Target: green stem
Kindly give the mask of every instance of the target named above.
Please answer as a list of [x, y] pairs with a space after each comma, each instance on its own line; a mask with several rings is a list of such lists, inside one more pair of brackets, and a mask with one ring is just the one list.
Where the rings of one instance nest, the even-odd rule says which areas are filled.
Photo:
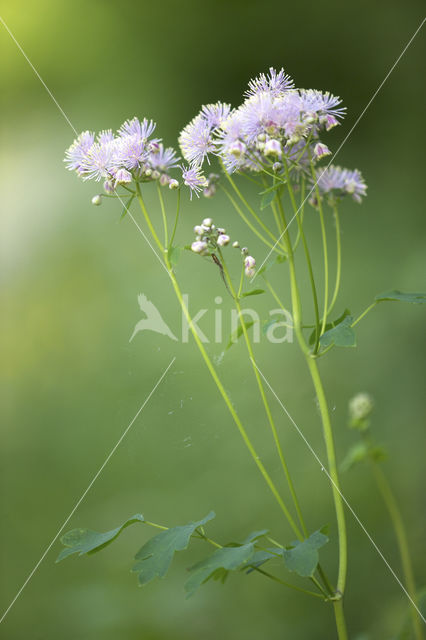
[[259, 231], [250, 221], [239, 206], [228, 190], [221, 184], [221, 188], [225, 193], [239, 215], [255, 235], [265, 244], [271, 249], [275, 251], [280, 255], [284, 255], [283, 251], [280, 251], [277, 247], [278, 243], [273, 244], [266, 239]]
[[[263, 273], [262, 277], [267, 287], [274, 299], [282, 310], [287, 314], [285, 315], [291, 315], [289, 311], [287, 310], [283, 304], [272, 286], [267, 279]], [[283, 323], [287, 328], [294, 329], [293, 325], [288, 325], [287, 323]]]
[[142, 197], [141, 191], [139, 183], [136, 183], [136, 194], [143, 214], [149, 229], [152, 235], [154, 240], [162, 253], [164, 252], [164, 248], [153, 226], [147, 211], [144, 201]]
[[284, 456], [276, 427], [265, 392], [261, 377], [255, 362], [255, 357], [245, 322], [242, 309], [236, 293], [228, 270], [221, 251], [219, 250], [223, 269], [237, 310], [252, 368], [256, 379], [259, 391], [273, 436], [274, 441], [287, 482], [302, 530], [302, 534], [289, 513], [287, 517], [292, 528], [301, 541], [307, 537], [307, 529], [302, 515], [300, 506], [290, 474]]
[[266, 234], [275, 242], [277, 240], [273, 233], [269, 229], [260, 218], [244, 197], [240, 190], [233, 179], [229, 173], [225, 171], [226, 176], [233, 189], [240, 200], [244, 205], [249, 212]]
[[334, 307], [338, 296], [340, 286], [341, 272], [341, 240], [340, 221], [337, 206], [334, 202], [333, 207], [333, 211], [335, 220], [336, 236], [336, 259], [337, 263], [336, 270], [336, 279], [335, 286], [331, 302], [328, 309], [328, 313], [330, 313]]
[[[304, 249], [305, 257], [308, 269], [310, 284], [311, 284], [312, 296], [314, 305], [315, 321], [315, 342], [313, 352], [317, 353], [319, 347], [320, 329], [320, 324], [318, 299], [310, 254], [303, 228], [303, 223], [298, 214], [298, 210], [293, 188], [291, 184], [287, 163], [285, 160], [284, 165], [288, 183], [289, 192], [295, 216], [297, 220], [300, 235]], [[305, 183], [303, 179], [303, 195], [304, 193]], [[304, 196], [302, 202], [304, 202]]]
[[[399, 510], [397, 502], [385, 475], [380, 467], [371, 459], [371, 464], [376, 483], [389, 513], [397, 540], [407, 590], [413, 602], [417, 604], [416, 588], [406, 532], [403, 519]], [[410, 606], [415, 638], [418, 640], [423, 640], [423, 632], [421, 620], [414, 606]]]
[[[347, 540], [344, 507], [340, 489], [332, 429], [328, 407], [316, 360], [310, 354], [301, 331], [301, 321], [300, 298], [295, 271], [294, 256], [288, 234], [286, 230], [285, 238], [287, 243], [293, 306], [293, 315], [297, 337], [307, 362], [318, 400], [323, 428], [323, 432], [326, 448], [328, 464], [328, 470], [332, 483], [332, 492], [336, 515], [338, 529], [339, 549], [339, 565], [336, 595], [339, 599], [334, 602], [334, 609], [339, 640], [346, 640], [347, 636], [341, 599], [344, 593], [347, 569]], [[278, 203], [285, 226], [285, 217], [281, 199], [278, 197]]]
[[365, 311], [361, 313], [351, 325], [351, 327], [353, 327], [357, 325], [379, 302], [380, 301], [376, 301], [369, 305]]
[[180, 200], [181, 192], [179, 188], [177, 195], [177, 205], [175, 219], [173, 228], [170, 240], [169, 249], [172, 247], [176, 232], [179, 217], [180, 207]]
[[315, 185], [315, 190], [319, 213], [323, 247], [324, 261], [324, 307], [321, 330], [321, 334], [324, 333], [327, 320], [328, 310], [328, 295], [329, 279], [328, 256], [327, 241], [324, 217], [322, 205], [322, 201], [318, 185], [314, 166], [311, 159], [310, 164], [312, 177]]
[[164, 246], [167, 247], [169, 246], [168, 237], [168, 231], [167, 218], [165, 208], [163, 195], [161, 189], [160, 185], [157, 181], [157, 190], [160, 203], [160, 206], [163, 220], [164, 230]]

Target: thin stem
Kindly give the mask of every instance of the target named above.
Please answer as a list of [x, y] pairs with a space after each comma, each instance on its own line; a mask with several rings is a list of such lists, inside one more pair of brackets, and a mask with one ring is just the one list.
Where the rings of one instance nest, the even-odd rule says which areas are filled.
[[[407, 537], [403, 519], [401, 514], [395, 497], [383, 471], [375, 461], [371, 459], [371, 464], [376, 483], [389, 513], [397, 540], [407, 590], [412, 600], [416, 603], [417, 597], [414, 576]], [[410, 605], [415, 638], [418, 640], [423, 640], [423, 633], [422, 624], [415, 608]]]
[[169, 244], [168, 239], [168, 232], [167, 219], [163, 195], [159, 184], [157, 181], [157, 190], [160, 203], [160, 205], [162, 216], [164, 228], [164, 247], [168, 247]]
[[240, 200], [266, 234], [267, 234], [275, 243], [277, 239], [274, 235], [260, 218], [244, 197], [240, 190], [231, 176], [227, 171], [226, 176], [233, 189], [237, 195]]
[[153, 226], [148, 213], [142, 196], [140, 187], [138, 183], [136, 183], [136, 190], [137, 198], [139, 202], [141, 209], [154, 240], [163, 254], [164, 248]]
[[[314, 305], [315, 321], [315, 342], [313, 352], [315, 353], [318, 351], [320, 334], [320, 324], [318, 300], [317, 292], [315, 282], [310, 254], [303, 228], [303, 223], [298, 214], [297, 215], [298, 209], [292, 185], [291, 184], [287, 163], [285, 160], [284, 165], [287, 178], [290, 197], [297, 222], [300, 235], [304, 249], [305, 257], [308, 269], [310, 284], [311, 284], [312, 296]], [[304, 195], [305, 183], [303, 179], [303, 195]], [[303, 198], [302, 202], [304, 202], [304, 197]]]
[[339, 640], [348, 640], [348, 636], [347, 632], [346, 625], [343, 608], [343, 603], [341, 599], [333, 601], [336, 625]]
[[311, 158], [310, 163], [312, 177], [314, 182], [320, 220], [322, 238], [324, 259], [324, 307], [322, 319], [321, 334], [324, 333], [327, 320], [328, 310], [328, 297], [329, 277], [328, 256], [327, 241], [324, 217], [321, 198], [317, 181], [315, 169]]
[[380, 301], [376, 301], [367, 307], [367, 309], [362, 312], [351, 325], [351, 327], [353, 327], [357, 325], [379, 302]]
[[273, 436], [274, 441], [289, 488], [302, 530], [303, 536], [300, 532], [289, 513], [288, 515], [289, 523], [300, 540], [307, 536], [307, 529], [302, 515], [300, 506], [288, 468], [284, 456], [276, 427], [265, 392], [262, 380], [255, 362], [255, 357], [245, 322], [241, 306], [237, 296], [228, 270], [221, 251], [219, 249], [222, 264], [229, 288], [234, 298], [235, 306], [237, 310], [247, 349], [257, 383], [259, 391]]
[[328, 313], [330, 313], [334, 307], [338, 296], [340, 286], [341, 272], [341, 236], [339, 215], [336, 203], [333, 203], [333, 210], [335, 222], [336, 234], [336, 259], [337, 263], [336, 270], [336, 277], [335, 286], [332, 298], [328, 309]]
[[243, 259], [242, 264], [240, 279], [237, 295], [238, 300], [241, 296], [243, 288], [244, 282], [245, 268], [244, 261]]
[[172, 247], [176, 232], [179, 217], [180, 207], [180, 201], [181, 193], [180, 188], [177, 193], [177, 206], [174, 224], [170, 240], [169, 249]]
[[[263, 273], [262, 277], [267, 287], [274, 299], [282, 310], [286, 313], [286, 314], [291, 315], [290, 313], [285, 307], [276, 293], [275, 289], [272, 286], [267, 279]], [[294, 329], [293, 325], [290, 325], [286, 323], [282, 323], [288, 328]]]
[[284, 255], [282, 251], [277, 248], [277, 243], [273, 244], [266, 239], [259, 231], [250, 221], [239, 206], [228, 190], [221, 184], [221, 188], [225, 193], [234, 207], [237, 212], [247, 225], [258, 238], [271, 249], [275, 251], [280, 255]]

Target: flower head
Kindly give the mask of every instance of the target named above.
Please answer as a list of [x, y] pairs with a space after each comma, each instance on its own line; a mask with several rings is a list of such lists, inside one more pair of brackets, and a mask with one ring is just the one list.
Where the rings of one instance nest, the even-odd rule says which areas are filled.
[[207, 185], [207, 181], [201, 170], [199, 166], [195, 165], [191, 165], [188, 167], [181, 166], [182, 173], [182, 177], [184, 184], [190, 188], [191, 192], [191, 200], [193, 192], [198, 196], [199, 192]]
[[77, 170], [77, 173], [81, 174], [82, 163], [87, 153], [94, 143], [95, 135], [89, 131], [84, 131], [76, 138], [70, 147], [66, 150], [64, 162], [69, 170]]
[[366, 191], [367, 187], [361, 173], [357, 169], [353, 170], [345, 169], [337, 166], [332, 165], [318, 171], [317, 181], [320, 192], [324, 194], [333, 194], [337, 196], [351, 195], [356, 202], [360, 203], [362, 197], [366, 196]]
[[249, 84], [249, 88], [244, 94], [249, 97], [262, 92], [267, 92], [275, 96], [285, 92], [293, 88], [294, 84], [293, 80], [285, 73], [283, 68], [277, 73], [273, 67], [270, 67], [268, 76], [262, 73], [254, 79], [250, 80]]

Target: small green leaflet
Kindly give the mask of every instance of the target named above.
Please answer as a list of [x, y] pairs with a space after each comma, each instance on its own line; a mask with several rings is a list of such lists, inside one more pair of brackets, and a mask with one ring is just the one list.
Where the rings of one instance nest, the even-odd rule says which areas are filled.
[[127, 202], [127, 203], [124, 204], [122, 212], [120, 218], [123, 219], [126, 215], [134, 198], [135, 198], [135, 194], [131, 196], [130, 196]]
[[292, 571], [303, 577], [312, 577], [319, 561], [318, 549], [325, 545], [329, 540], [327, 536], [320, 530], [315, 532], [302, 542], [297, 542], [293, 543], [293, 547], [284, 549], [283, 554], [284, 562], [288, 570]]
[[324, 348], [332, 344], [339, 347], [356, 347], [356, 336], [354, 331], [351, 326], [353, 320], [352, 316], [348, 315], [338, 325], [324, 333], [320, 338], [320, 343]]
[[170, 247], [168, 250], [168, 257], [170, 262], [172, 266], [176, 265], [180, 257], [182, 249], [182, 247], [179, 247], [175, 246], [177, 247]]
[[199, 562], [190, 569], [192, 575], [186, 583], [185, 588], [188, 598], [193, 595], [200, 586], [211, 578], [225, 580], [229, 571], [239, 569], [246, 565], [254, 554], [254, 541], [237, 547], [225, 547], [218, 549], [209, 557]]
[[261, 200], [260, 209], [263, 210], [269, 206], [270, 206], [274, 199], [276, 194], [275, 192], [277, 187], [275, 187], [263, 194]]
[[138, 552], [135, 557], [136, 562], [131, 571], [139, 574], [139, 581], [140, 585], [145, 585], [156, 577], [164, 577], [168, 570], [172, 561], [175, 552], [186, 549], [189, 543], [191, 537], [197, 528], [202, 526], [215, 517], [215, 513], [212, 511], [204, 518], [197, 522], [192, 522], [186, 525], [174, 527], [163, 531], [149, 540]]
[[57, 563], [69, 556], [76, 553], [81, 556], [85, 554], [92, 554], [97, 552], [107, 546], [116, 539], [125, 528], [137, 522], [144, 522], [144, 517], [140, 514], [136, 514], [123, 523], [122, 525], [112, 530], [102, 533], [88, 529], [79, 528], [71, 530], [61, 537], [61, 542], [66, 547], [58, 556], [56, 560]]
[[248, 574], [254, 571], [265, 563], [270, 560], [278, 557], [282, 560], [282, 555], [283, 549], [274, 547], [269, 549], [255, 551], [250, 561], [250, 566], [247, 571], [247, 575]]
[[[237, 342], [243, 333], [243, 329], [241, 323], [240, 323], [236, 331], [233, 332], [230, 338], [225, 350], [227, 350], [236, 342]], [[254, 321], [245, 321], [245, 326], [247, 330], [254, 324]]]
[[255, 289], [241, 294], [241, 298], [258, 295], [265, 293], [265, 290], [263, 289]]
[[[328, 330], [333, 328], [340, 324], [346, 317], [350, 315], [350, 311], [346, 308], [344, 311], [337, 319], [326, 324], [325, 328], [325, 332], [329, 331]], [[315, 328], [310, 335], [309, 340], [309, 345], [314, 345], [316, 336], [316, 333]]]
[[380, 294], [375, 297], [375, 300], [379, 302], [382, 301], [400, 301], [417, 304], [426, 304], [426, 293], [404, 293], [398, 290], [394, 290]]
[[352, 445], [341, 464], [342, 473], [350, 470], [353, 466], [370, 458], [374, 461], [380, 461], [386, 457], [386, 453], [383, 448], [376, 446], [369, 445], [363, 442]]

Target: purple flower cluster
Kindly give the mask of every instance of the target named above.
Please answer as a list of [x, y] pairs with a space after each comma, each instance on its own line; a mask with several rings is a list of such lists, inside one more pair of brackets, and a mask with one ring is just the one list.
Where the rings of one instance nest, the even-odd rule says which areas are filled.
[[344, 169], [331, 165], [325, 169], [319, 168], [317, 175], [317, 182], [320, 193], [336, 197], [341, 197], [347, 195], [351, 195], [354, 200], [360, 204], [361, 198], [366, 196], [366, 191], [367, 187], [360, 172], [361, 171]]
[[[315, 163], [331, 153], [327, 146], [320, 140], [320, 136], [339, 124], [345, 113], [345, 108], [341, 106], [341, 100], [330, 93], [312, 89], [296, 89], [292, 80], [282, 69], [278, 72], [271, 67], [269, 73], [260, 75], [249, 82], [244, 101], [239, 107], [232, 109], [228, 104], [219, 102], [205, 106], [181, 132], [179, 142], [183, 157], [189, 164], [189, 171], [195, 171], [198, 180], [195, 191], [201, 191], [203, 177], [201, 171], [204, 164], [209, 163], [212, 156], [216, 156], [227, 172], [261, 172], [265, 170], [279, 174], [284, 172], [284, 161], [288, 165], [291, 175], [295, 176], [302, 171], [309, 175], [311, 162]], [[352, 193], [347, 187], [351, 188], [349, 177], [345, 189], [339, 192], [351, 193], [356, 200], [365, 194], [365, 186], [359, 173], [341, 169], [345, 175], [351, 174], [354, 182]]]
[[104, 187], [107, 193], [112, 193], [119, 184], [129, 183], [134, 180], [141, 181], [159, 180], [163, 186], [168, 185], [172, 188], [176, 188], [176, 180], [170, 177], [169, 171], [178, 166], [179, 159], [173, 148], [165, 148], [160, 139], [151, 137], [156, 127], [154, 122], [145, 118], [141, 121], [136, 117], [125, 122], [119, 129], [116, 136], [111, 130], [101, 131], [95, 138], [95, 134], [89, 131], [81, 133], [66, 152], [64, 161], [68, 169], [77, 172], [78, 176], [85, 180], [93, 179], [97, 181], [104, 180]]

